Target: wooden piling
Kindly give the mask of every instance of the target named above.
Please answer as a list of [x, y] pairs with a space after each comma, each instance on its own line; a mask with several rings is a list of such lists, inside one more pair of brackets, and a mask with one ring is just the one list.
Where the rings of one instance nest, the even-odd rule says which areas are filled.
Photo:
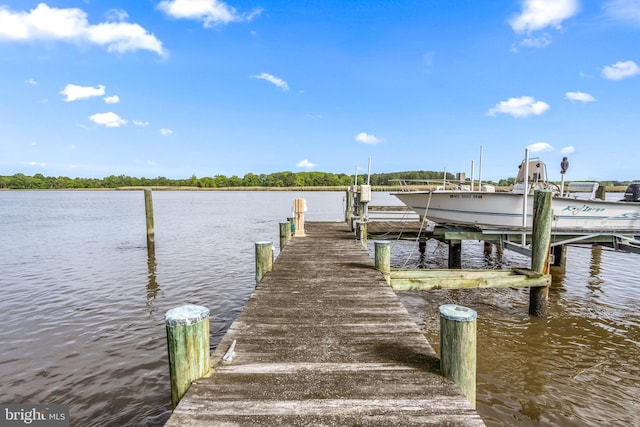
[[208, 374], [211, 366], [210, 360], [209, 337], [210, 328], [209, 319], [209, 310], [205, 307], [194, 305], [186, 305], [168, 310], [165, 316], [170, 374], [172, 410], [174, 409], [188, 389], [193, 381]]
[[366, 204], [361, 201], [362, 193], [360, 189], [356, 194], [356, 201], [355, 199], [356, 207], [356, 219], [360, 221], [363, 221], [365, 217], [365, 208]]
[[566, 245], [561, 245], [552, 247], [553, 259], [553, 266], [558, 267], [565, 268], [567, 259], [567, 249]]
[[483, 251], [485, 256], [491, 255], [493, 251], [493, 246], [491, 242], [485, 241], [484, 240]]
[[461, 269], [461, 260], [462, 240], [448, 240], [448, 267], [451, 269]]
[[353, 201], [352, 190], [350, 189], [346, 191], [345, 200], [345, 220], [348, 224], [352, 224], [353, 206]]
[[357, 221], [357, 235], [363, 246], [366, 247], [367, 245], [367, 237], [368, 232], [367, 227], [367, 222], [363, 220], [364, 221]]
[[[551, 204], [553, 192], [549, 190], [538, 190], [534, 192], [533, 221], [531, 250], [531, 270], [539, 273], [545, 275], [549, 274], [550, 269], [551, 233], [552, 213]], [[548, 292], [549, 286], [530, 288], [530, 295], [529, 314], [536, 316], [544, 316], [547, 311]]]
[[375, 266], [383, 275], [387, 281], [387, 283], [390, 283], [390, 274], [391, 270], [390, 266], [391, 252], [391, 241], [375, 241], [374, 244]]
[[145, 205], [146, 220], [147, 242], [147, 246], [150, 251], [154, 246], [155, 241], [154, 230], [154, 217], [153, 213], [152, 190], [150, 189], [144, 189]]
[[424, 236], [420, 236], [419, 239], [419, 252], [423, 257], [426, 251], [426, 239]]
[[476, 346], [477, 314], [474, 310], [454, 304], [447, 304], [439, 307], [440, 315], [440, 324], [441, 368], [442, 374], [456, 382], [473, 407], [476, 408]]
[[272, 270], [273, 266], [273, 246], [272, 242], [268, 241], [261, 241], [255, 243], [255, 252], [256, 274], [256, 284], [259, 284], [266, 273]]
[[285, 222], [287, 223], [280, 223], [279, 226], [280, 248], [281, 251], [284, 248], [291, 237], [291, 227], [289, 222]]

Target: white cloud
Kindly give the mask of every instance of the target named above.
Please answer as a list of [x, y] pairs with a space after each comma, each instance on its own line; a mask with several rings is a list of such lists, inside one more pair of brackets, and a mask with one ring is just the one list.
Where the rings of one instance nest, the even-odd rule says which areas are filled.
[[132, 122], [135, 126], [146, 127], [151, 123], [144, 121], [133, 120]]
[[118, 96], [116, 95], [112, 96], [109, 96], [104, 98], [104, 101], [109, 104], [114, 104], [119, 103], [120, 100]]
[[[36, 166], [43, 167], [47, 166], [47, 164], [43, 162], [29, 161], [31, 162], [26, 162], [27, 165], [32, 166]], [[25, 164], [25, 162], [22, 163]]]
[[[161, 55], [167, 54], [162, 47], [162, 42], [139, 25], [125, 22], [107, 22], [94, 25], [89, 24], [86, 13], [82, 10], [77, 8], [70, 8], [62, 9], [51, 7], [44, 3], [40, 3], [36, 8], [26, 12], [15, 12], [6, 7], [0, 6], [0, 40], [18, 41], [51, 40], [75, 43], [84, 42], [105, 46], [109, 52], [116, 52], [123, 53], [140, 49], [149, 50]], [[122, 13], [118, 15], [119, 19], [123, 17]]]
[[603, 68], [602, 75], [605, 78], [611, 80], [618, 80], [626, 78], [631, 77], [640, 73], [640, 68], [634, 61], [628, 60], [630, 61], [619, 61], [614, 64], [610, 66], [606, 66]]
[[85, 87], [72, 84], [67, 84], [66, 87], [59, 93], [66, 96], [65, 101], [68, 102], [74, 101], [80, 99], [84, 99], [96, 96], [103, 96], [105, 93], [105, 88], [103, 85], [99, 85], [96, 87]]
[[560, 30], [563, 21], [575, 15], [579, 9], [579, 5], [578, 0], [523, 0], [523, 9], [521, 13], [509, 21], [513, 30], [518, 33], [528, 33], [542, 29], [550, 26]]
[[93, 115], [88, 118], [96, 124], [107, 126], [105, 127], [119, 127], [126, 124], [128, 122], [115, 113], [111, 112], [105, 113], [98, 113]]
[[313, 163], [312, 163], [306, 159], [304, 159], [296, 164], [296, 167], [300, 168], [311, 169], [315, 168], [317, 165]]
[[553, 147], [549, 144], [545, 142], [538, 142], [525, 147], [528, 148], [530, 152], [534, 153], [539, 152], [548, 152], [553, 150]]
[[251, 21], [255, 17], [261, 13], [263, 9], [257, 8], [248, 13], [241, 14], [233, 7], [219, 0], [163, 0], [158, 4], [158, 8], [174, 18], [190, 19], [203, 21], [204, 27], [210, 27], [214, 25], [235, 22]]
[[355, 140], [362, 143], [369, 144], [377, 144], [383, 142], [384, 140], [377, 137], [375, 135], [369, 134], [365, 132], [361, 132], [355, 136]]
[[544, 34], [537, 37], [531, 37], [523, 39], [518, 44], [523, 47], [534, 48], [545, 48], [551, 44], [551, 36], [548, 34]]
[[124, 53], [141, 49], [152, 51], [162, 56], [167, 56], [167, 52], [163, 49], [162, 44], [153, 34], [149, 34], [146, 30], [137, 24], [109, 22], [91, 26], [88, 30], [89, 35], [88, 40], [99, 45], [107, 45], [107, 52], [113, 52]]
[[640, 0], [610, 0], [605, 2], [602, 6], [608, 16], [615, 20], [636, 22], [634, 23], [640, 23]]
[[279, 87], [285, 91], [288, 91], [289, 89], [287, 82], [279, 78], [267, 73], [260, 73], [262, 74], [252, 76], [255, 78], [265, 80]]
[[120, 9], [110, 9], [105, 15], [108, 20], [111, 21], [115, 21], [122, 22], [127, 20], [129, 16], [128, 17], [128, 13], [124, 10]]
[[577, 101], [586, 103], [590, 102], [594, 102], [596, 99], [591, 95], [587, 93], [586, 93], [578, 91], [574, 92], [566, 92], [565, 95], [566, 98], [572, 101]]
[[569, 146], [565, 147], [560, 150], [561, 154], [565, 155], [567, 154], [571, 154], [575, 152], [575, 148], [572, 146]]
[[163, 129], [160, 129], [160, 134], [163, 136], [169, 136], [173, 134], [173, 130], [165, 128], [161, 128]]
[[25, 80], [25, 83], [32, 85], [36, 85], [39, 83], [32, 78], [28, 78], [30, 79]]
[[537, 101], [532, 97], [528, 96], [524, 96], [519, 98], [511, 98], [506, 101], [502, 101], [488, 111], [486, 115], [494, 116], [498, 113], [509, 114], [515, 117], [524, 117], [532, 115], [541, 115], [550, 108], [548, 104], [542, 101]]

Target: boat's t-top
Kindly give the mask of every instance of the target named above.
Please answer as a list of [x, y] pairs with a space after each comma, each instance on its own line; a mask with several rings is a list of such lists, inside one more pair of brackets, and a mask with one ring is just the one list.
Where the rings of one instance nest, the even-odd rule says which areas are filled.
[[527, 194], [532, 194], [534, 190], [552, 190], [556, 194], [558, 194], [560, 190], [558, 186], [548, 181], [548, 176], [545, 163], [539, 158], [529, 158], [528, 168], [524, 159], [519, 166], [518, 174], [512, 192], [520, 194], [525, 193], [525, 173], [527, 173]]
[[[528, 169], [528, 182], [531, 184], [541, 182], [546, 182], [547, 178], [546, 165], [540, 158], [534, 158], [529, 160]], [[526, 160], [523, 160], [519, 166], [518, 174], [516, 180], [517, 183], [524, 183], [525, 173], [525, 164]]]

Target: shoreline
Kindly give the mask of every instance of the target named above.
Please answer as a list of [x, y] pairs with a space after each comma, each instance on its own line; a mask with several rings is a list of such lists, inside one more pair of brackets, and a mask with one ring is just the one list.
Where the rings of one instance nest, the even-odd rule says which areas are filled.
[[[125, 187], [107, 188], [76, 188], [44, 189], [20, 189], [0, 188], [0, 192], [5, 191], [138, 191], [148, 189], [156, 191], [257, 191], [297, 191], [306, 192], [329, 191], [348, 191], [349, 186], [315, 186], [311, 187], [307, 186], [303, 187], [207, 187], [207, 188], [188, 186], [123, 186]], [[401, 192], [402, 188], [398, 186], [372, 186], [372, 191], [381, 192]], [[606, 186], [606, 193], [624, 193], [627, 187], [625, 186]], [[430, 190], [433, 186], [412, 186], [412, 190]], [[510, 191], [510, 187], [496, 187], [497, 192], [503, 192]]]

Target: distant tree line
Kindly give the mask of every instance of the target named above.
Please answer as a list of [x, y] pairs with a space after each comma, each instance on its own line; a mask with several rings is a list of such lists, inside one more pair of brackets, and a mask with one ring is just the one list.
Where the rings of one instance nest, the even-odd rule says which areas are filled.
[[[278, 172], [270, 174], [259, 174], [247, 173], [244, 177], [217, 175], [209, 177], [198, 177], [194, 175], [186, 179], [171, 179], [161, 176], [153, 178], [140, 178], [123, 175], [112, 175], [101, 179], [93, 178], [71, 178], [64, 176], [45, 176], [39, 173], [31, 176], [20, 173], [10, 176], [0, 176], [0, 188], [11, 189], [111, 189], [123, 187], [155, 187], [159, 186], [168, 187], [226, 188], [231, 187], [295, 187], [318, 186], [345, 186], [352, 185], [354, 179], [351, 175], [320, 172]], [[362, 179], [358, 180], [362, 183]]]
[[[323, 172], [292, 172], [286, 171], [267, 174], [258, 174], [248, 173], [241, 178], [237, 176], [227, 177], [223, 175], [217, 175], [199, 178], [194, 175], [186, 179], [171, 179], [161, 176], [154, 178], [140, 178], [123, 175], [112, 175], [101, 179], [93, 178], [77, 178], [45, 176], [39, 173], [32, 176], [28, 176], [20, 173], [10, 176], [0, 176], [0, 189], [113, 189], [123, 187], [156, 187], [160, 186], [173, 187], [219, 188], [240, 187], [318, 187], [322, 186], [331, 187], [345, 187], [354, 184], [354, 175], [338, 174]], [[442, 172], [426, 171], [406, 171], [402, 172], [371, 174], [369, 183], [374, 186], [398, 186], [398, 180], [443, 180]], [[623, 186], [628, 185], [629, 181], [606, 181], [599, 184], [607, 186]], [[501, 186], [509, 186], [516, 182], [514, 177], [506, 179], [502, 179], [498, 183], [486, 182]], [[363, 175], [358, 175], [358, 184], [365, 183], [367, 177]], [[451, 181], [456, 178], [451, 174], [447, 173], [446, 179]]]

